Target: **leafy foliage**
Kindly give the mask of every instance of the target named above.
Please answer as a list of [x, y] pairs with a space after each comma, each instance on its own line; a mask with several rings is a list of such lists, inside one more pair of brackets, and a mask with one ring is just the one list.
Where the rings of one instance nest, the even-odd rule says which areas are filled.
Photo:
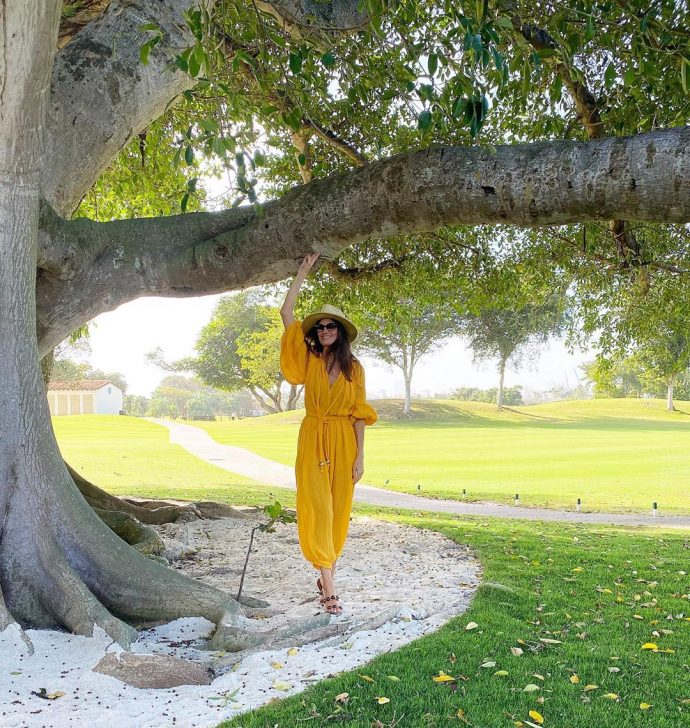
[[232, 392], [247, 389], [266, 412], [278, 412], [284, 409], [294, 409], [297, 404], [300, 388], [291, 386], [285, 403], [282, 390], [284, 381], [280, 368], [279, 354], [281, 337], [283, 329], [278, 309], [266, 303], [265, 295], [257, 290], [221, 298], [215, 308], [210, 322], [203, 327], [195, 345], [197, 356], [170, 363], [164, 362], [161, 352], [153, 352], [148, 356], [162, 367], [174, 371], [192, 371], [203, 382], [210, 387]]

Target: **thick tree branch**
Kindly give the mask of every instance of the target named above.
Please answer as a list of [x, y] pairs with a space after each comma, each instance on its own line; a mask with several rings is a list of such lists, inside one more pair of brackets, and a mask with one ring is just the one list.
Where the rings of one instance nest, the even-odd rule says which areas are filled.
[[[183, 18], [184, 11], [198, 4], [195, 0], [162, 0], [152, 3], [129, 0], [112, 0], [104, 14], [83, 27], [55, 57], [52, 77], [47, 148], [42, 189], [45, 198], [62, 216], [69, 216], [92, 185], [119, 151], [132, 137], [161, 115], [179, 94], [195, 85], [195, 81], [184, 73], [167, 70], [167, 66], [180, 51], [195, 42]], [[163, 41], [151, 52], [147, 66], [140, 63], [139, 50], [150, 35], [138, 29], [147, 22], [157, 25], [163, 31]]]
[[367, 239], [382, 239], [459, 224], [509, 224], [532, 227], [598, 220], [622, 219], [670, 223], [690, 222], [690, 126], [623, 138], [610, 138], [587, 142], [558, 141], [490, 148], [441, 147], [400, 155], [293, 189], [282, 198], [262, 206], [246, 207], [215, 214], [192, 214], [159, 219], [132, 220], [98, 224], [84, 219], [62, 223], [66, 236], [82, 237], [81, 249], [97, 238], [91, 261], [67, 282], [44, 273], [38, 280], [38, 317], [41, 352], [45, 353], [82, 322], [140, 296], [194, 296], [278, 281], [294, 272], [296, 261], [312, 249], [331, 259], [348, 246]]
[[314, 31], [343, 33], [360, 29], [368, 24], [371, 16], [364, 10], [362, 4], [356, 0], [255, 0], [256, 6], [265, 12], [275, 17], [283, 26], [294, 34], [300, 36], [311, 35]]

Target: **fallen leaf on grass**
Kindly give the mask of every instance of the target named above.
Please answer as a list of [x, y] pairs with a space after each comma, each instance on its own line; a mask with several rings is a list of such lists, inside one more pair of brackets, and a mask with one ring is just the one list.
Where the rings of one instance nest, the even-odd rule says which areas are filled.
[[620, 668], [616, 667], [609, 667], [607, 668], [610, 673], [616, 673], [620, 672]]
[[524, 689], [523, 687], [523, 692], [532, 692], [537, 691], [540, 689], [538, 685], [534, 684], [527, 684]]
[[619, 700], [619, 696], [617, 694], [613, 693], [607, 693], [601, 696], [602, 697], [613, 701], [617, 701]]
[[434, 682], [439, 683], [449, 682], [456, 681], [454, 677], [443, 672], [444, 671], [439, 671], [439, 675], [432, 678]]
[[558, 644], [562, 644], [562, 641], [549, 638], [539, 638], [539, 642], [540, 641], [545, 644], [554, 644], [552, 645]]
[[641, 710], [645, 711], [651, 708], [652, 706], [653, 705], [643, 702], [641, 702], [639, 706]]
[[523, 650], [521, 648], [517, 647], [511, 647], [511, 653], [515, 656], [520, 656], [523, 654]]
[[376, 682], [375, 681], [374, 679], [367, 675], [365, 675], [359, 674], [358, 676], [363, 680], [372, 683]]
[[503, 677], [508, 675], [509, 674], [507, 670], [499, 670], [494, 673], [494, 676]]
[[658, 646], [654, 643], [649, 642], [642, 645], [641, 650], [659, 650]]
[[528, 714], [534, 720], [540, 725], [544, 724], [544, 719], [542, 715], [538, 712], [533, 710], [530, 710]]
[[346, 692], [338, 694], [335, 698], [335, 702], [346, 704], [349, 699], [349, 693]]
[[584, 686], [583, 691], [583, 692], [587, 692], [598, 689], [599, 686], [595, 684], [589, 684]]
[[393, 675], [389, 675], [387, 676], [389, 680], [396, 682], [400, 681], [400, 678], [397, 676]]
[[386, 704], [390, 702], [390, 698], [383, 696], [379, 696], [374, 698], [377, 702], [377, 703], [381, 705]]
[[472, 621], [468, 623], [465, 628], [466, 631], [476, 629], [479, 625], [475, 622]]
[[480, 668], [492, 668], [496, 666], [496, 662], [494, 661], [489, 660], [484, 662], [480, 665]]
[[572, 684], [577, 684], [580, 682], [580, 678], [579, 677], [577, 674], [572, 674], [569, 679]]

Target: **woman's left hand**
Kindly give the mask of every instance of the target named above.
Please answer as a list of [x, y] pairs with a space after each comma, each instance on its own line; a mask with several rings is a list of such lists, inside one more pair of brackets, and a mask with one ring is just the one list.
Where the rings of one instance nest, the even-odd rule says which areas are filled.
[[355, 484], [362, 478], [364, 471], [363, 456], [358, 456], [353, 464], [352, 477]]

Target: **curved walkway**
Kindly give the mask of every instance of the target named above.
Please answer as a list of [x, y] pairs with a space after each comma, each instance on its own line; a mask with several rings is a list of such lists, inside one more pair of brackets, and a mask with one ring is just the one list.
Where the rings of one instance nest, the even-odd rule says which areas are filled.
[[[356, 486], [355, 501], [372, 505], [423, 511], [479, 516], [493, 516], [507, 518], [632, 526], [639, 525], [661, 527], [690, 528], [690, 517], [670, 515], [658, 516], [635, 514], [615, 514], [596, 512], [590, 513], [503, 505], [489, 502], [469, 503], [465, 502], [427, 498], [361, 484]], [[195, 456], [225, 470], [245, 476], [264, 484], [296, 490], [293, 468], [263, 457], [243, 448], [221, 444], [212, 439], [205, 430], [189, 425], [160, 419], [148, 418], [152, 421], [168, 428], [170, 432], [170, 441], [183, 447]]]

